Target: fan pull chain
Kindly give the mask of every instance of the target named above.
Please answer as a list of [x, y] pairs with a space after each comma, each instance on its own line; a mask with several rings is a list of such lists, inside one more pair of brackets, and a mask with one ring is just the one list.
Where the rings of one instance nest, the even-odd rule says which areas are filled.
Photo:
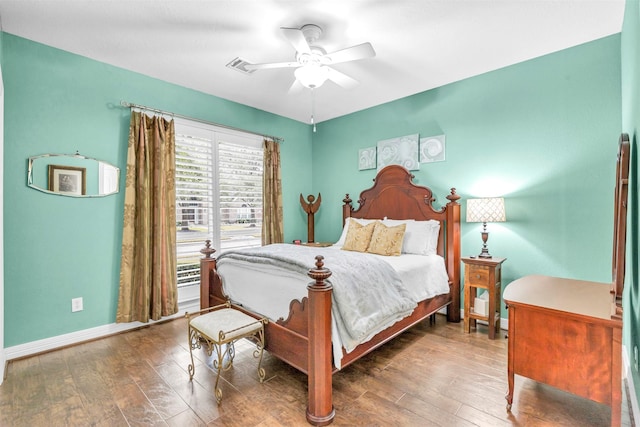
[[314, 88], [311, 88], [311, 99], [312, 103], [311, 110], [311, 121], [310, 121], [313, 126], [313, 131], [315, 134], [316, 130], [316, 127], [314, 118], [315, 112], [315, 95]]

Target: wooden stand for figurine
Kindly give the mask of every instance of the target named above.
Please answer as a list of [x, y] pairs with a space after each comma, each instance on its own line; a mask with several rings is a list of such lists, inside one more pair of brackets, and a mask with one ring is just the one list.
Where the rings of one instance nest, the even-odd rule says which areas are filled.
[[314, 243], [314, 215], [318, 210], [320, 206], [321, 200], [321, 195], [320, 192], [317, 199], [312, 195], [307, 195], [307, 201], [305, 201], [302, 194], [300, 194], [300, 202], [302, 207], [307, 214], [308, 220], [308, 234], [307, 243]]

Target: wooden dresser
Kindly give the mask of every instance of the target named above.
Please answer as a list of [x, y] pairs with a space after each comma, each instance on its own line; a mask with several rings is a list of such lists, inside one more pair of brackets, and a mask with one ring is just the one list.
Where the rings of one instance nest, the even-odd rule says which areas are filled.
[[514, 397], [514, 375], [518, 374], [592, 400], [611, 406], [611, 426], [619, 426], [621, 421], [622, 375], [622, 297], [624, 284], [629, 163], [630, 149], [628, 135], [624, 134], [620, 136], [616, 173], [614, 200], [612, 282], [603, 283], [538, 275], [527, 276], [510, 283], [504, 291], [503, 297], [508, 309], [508, 379], [507, 410], [511, 409]]
[[533, 275], [524, 277], [513, 282], [505, 289], [503, 297], [508, 307], [508, 371], [509, 391], [507, 398], [509, 410], [513, 400], [514, 374], [521, 375], [612, 407], [612, 426], [620, 426], [622, 380], [621, 376], [622, 336], [622, 322], [611, 318], [611, 284]]

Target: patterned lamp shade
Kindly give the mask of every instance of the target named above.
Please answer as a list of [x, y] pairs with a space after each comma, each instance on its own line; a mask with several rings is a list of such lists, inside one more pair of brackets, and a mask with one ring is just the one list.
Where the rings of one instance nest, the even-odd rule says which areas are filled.
[[478, 199], [467, 199], [467, 205], [466, 222], [505, 222], [506, 218], [504, 202], [504, 198], [482, 198]]

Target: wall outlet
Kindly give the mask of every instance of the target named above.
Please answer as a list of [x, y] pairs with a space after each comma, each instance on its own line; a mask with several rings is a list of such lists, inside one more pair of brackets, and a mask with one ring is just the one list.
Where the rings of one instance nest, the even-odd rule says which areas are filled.
[[71, 300], [71, 311], [74, 312], [82, 311], [83, 309], [83, 298], [81, 297], [77, 298], [75, 298]]

